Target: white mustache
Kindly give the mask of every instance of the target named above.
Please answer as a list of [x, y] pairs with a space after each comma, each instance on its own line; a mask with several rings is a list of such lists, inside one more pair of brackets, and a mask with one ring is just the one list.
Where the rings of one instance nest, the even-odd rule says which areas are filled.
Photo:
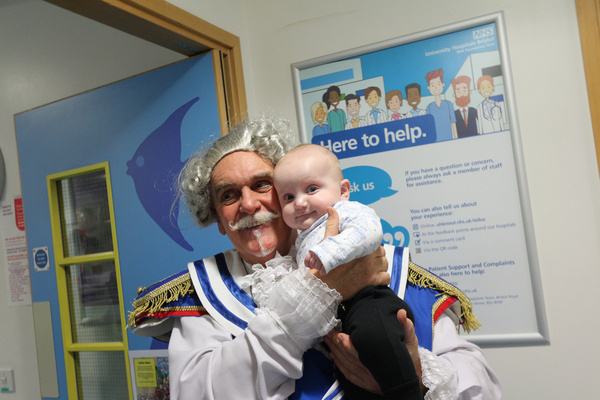
[[242, 229], [246, 229], [261, 225], [269, 222], [275, 219], [280, 217], [280, 212], [262, 211], [257, 212], [257, 213], [243, 217], [236, 223], [229, 222], [230, 229], [235, 231]]

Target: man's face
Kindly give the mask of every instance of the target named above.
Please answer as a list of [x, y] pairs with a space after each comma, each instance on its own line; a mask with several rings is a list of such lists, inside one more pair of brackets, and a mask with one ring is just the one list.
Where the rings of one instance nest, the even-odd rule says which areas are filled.
[[419, 92], [419, 89], [415, 88], [409, 88], [407, 91], [406, 96], [406, 100], [410, 106], [414, 109], [416, 109], [419, 104], [421, 100], [421, 96]]
[[373, 108], [374, 109], [376, 108], [380, 100], [380, 97], [375, 90], [372, 90], [367, 97], [366, 100], [369, 106]]
[[212, 172], [210, 185], [212, 201], [217, 215], [217, 222], [220, 233], [227, 235], [244, 260], [249, 263], [259, 263], [263, 264], [274, 256], [276, 250], [282, 254], [286, 255], [294, 239], [292, 232], [285, 224], [280, 215], [280, 208], [276, 193], [273, 187], [273, 166], [271, 162], [263, 159], [255, 152], [239, 151], [230, 154], [221, 159]]
[[483, 80], [480, 85], [479, 89], [479, 93], [484, 97], [487, 99], [493, 94], [494, 88], [493, 84], [489, 81], [487, 80]]
[[347, 106], [346, 108], [349, 114], [353, 116], [358, 115], [360, 109], [360, 105], [357, 99], [352, 99], [348, 101]]
[[442, 94], [444, 86], [444, 83], [442, 82], [440, 77], [437, 77], [430, 80], [428, 88], [431, 94], [435, 96], [438, 96]]
[[470, 93], [468, 85], [465, 83], [459, 83], [454, 86], [454, 92], [456, 99], [456, 104], [460, 107], [464, 107], [468, 105], [470, 101]]

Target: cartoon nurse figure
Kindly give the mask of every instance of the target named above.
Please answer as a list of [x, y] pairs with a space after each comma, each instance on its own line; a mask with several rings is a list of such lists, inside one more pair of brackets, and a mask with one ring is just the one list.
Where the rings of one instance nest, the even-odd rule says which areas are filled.
[[330, 133], [331, 129], [327, 123], [327, 111], [328, 107], [325, 102], [315, 102], [311, 107], [311, 114], [313, 121], [315, 125], [312, 132], [313, 137]]
[[327, 106], [328, 110], [330, 106], [334, 108], [328, 114], [327, 119], [331, 132], [343, 131], [346, 124], [346, 115], [343, 109], [338, 109], [338, 106], [341, 100], [341, 92], [338, 86], [330, 86], [327, 90], [323, 95], [323, 101]]
[[391, 122], [392, 120], [396, 121], [405, 117], [399, 112], [402, 105], [402, 93], [398, 90], [392, 90], [386, 93], [386, 100], [385, 98], [387, 108], [390, 112], [388, 118]]

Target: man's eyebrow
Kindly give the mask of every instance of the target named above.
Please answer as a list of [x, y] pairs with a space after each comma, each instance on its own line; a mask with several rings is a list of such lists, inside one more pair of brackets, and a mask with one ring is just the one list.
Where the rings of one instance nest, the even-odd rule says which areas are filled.
[[216, 194], [217, 194], [229, 188], [229, 187], [233, 187], [236, 185], [232, 183], [225, 182], [223, 183], [218, 184], [213, 188], [213, 192]]
[[251, 178], [255, 181], [266, 178], [272, 179], [273, 175], [273, 172], [271, 171], [267, 171], [255, 175]]

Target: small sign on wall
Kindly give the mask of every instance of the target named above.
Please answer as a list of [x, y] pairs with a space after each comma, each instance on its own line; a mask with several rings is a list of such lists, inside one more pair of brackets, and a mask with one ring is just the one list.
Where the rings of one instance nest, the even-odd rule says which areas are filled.
[[42, 247], [38, 248], [34, 248], [32, 252], [33, 252], [33, 256], [34, 264], [35, 271], [49, 271], [50, 269], [48, 247]]

